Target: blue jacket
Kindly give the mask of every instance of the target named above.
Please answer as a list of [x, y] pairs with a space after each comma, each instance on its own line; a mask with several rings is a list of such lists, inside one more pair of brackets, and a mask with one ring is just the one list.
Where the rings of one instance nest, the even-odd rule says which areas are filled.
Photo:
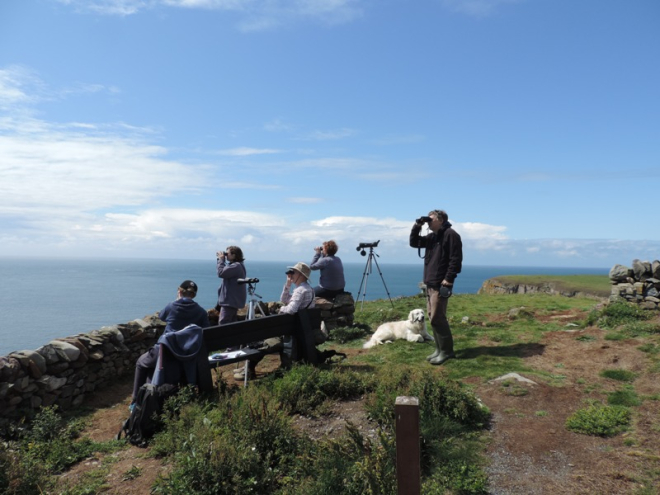
[[345, 282], [343, 265], [341, 259], [336, 256], [323, 256], [322, 253], [316, 253], [310, 265], [311, 270], [320, 270], [319, 286], [325, 289], [332, 290], [343, 290], [345, 287]]
[[184, 297], [176, 300], [166, 305], [164, 309], [159, 314], [159, 318], [166, 323], [165, 334], [182, 329], [189, 325], [194, 324], [203, 328], [210, 326], [207, 311], [194, 301], [193, 299]]
[[180, 383], [189, 384], [197, 384], [197, 368], [198, 356], [203, 346], [203, 329], [197, 325], [192, 324], [179, 331], [163, 334], [158, 341], [160, 345], [159, 356], [152, 382], [155, 385], [161, 385], [165, 383], [176, 384]]

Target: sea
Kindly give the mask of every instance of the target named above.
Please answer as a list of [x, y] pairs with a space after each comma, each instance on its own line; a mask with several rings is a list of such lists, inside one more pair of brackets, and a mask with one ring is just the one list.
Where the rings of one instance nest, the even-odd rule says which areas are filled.
[[[177, 286], [186, 279], [194, 280], [200, 286], [196, 301], [207, 309], [215, 307], [220, 280], [217, 276], [215, 260], [109, 259], [46, 259], [0, 258], [0, 357], [17, 350], [33, 350], [55, 339], [74, 335], [152, 315], [176, 298]], [[346, 290], [352, 293], [356, 302], [415, 295], [419, 293], [423, 264], [380, 264], [376, 262], [371, 264], [345, 263]], [[486, 279], [501, 275], [535, 275], [608, 274], [609, 268], [571, 268], [484, 266], [464, 266], [454, 285], [454, 294], [476, 293]], [[245, 261], [249, 278], [259, 278], [253, 292], [265, 302], [278, 300], [284, 283], [286, 267], [296, 263]], [[312, 272], [311, 285], [318, 284], [318, 272]]]

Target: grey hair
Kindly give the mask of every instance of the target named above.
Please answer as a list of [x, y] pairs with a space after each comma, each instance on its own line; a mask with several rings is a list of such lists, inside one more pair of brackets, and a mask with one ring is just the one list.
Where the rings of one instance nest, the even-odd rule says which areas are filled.
[[449, 221], [448, 220], [448, 214], [443, 210], [436, 209], [429, 212], [429, 216], [432, 215], [436, 216], [439, 219], [443, 222]]

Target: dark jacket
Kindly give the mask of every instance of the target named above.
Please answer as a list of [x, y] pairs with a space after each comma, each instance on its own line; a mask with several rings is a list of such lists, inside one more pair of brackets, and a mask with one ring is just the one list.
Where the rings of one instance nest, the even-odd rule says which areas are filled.
[[203, 347], [203, 330], [200, 326], [192, 324], [181, 330], [164, 334], [159, 339], [159, 356], [152, 383], [157, 386], [165, 383], [176, 384], [197, 384], [197, 376], [198, 356]]
[[462, 267], [462, 243], [460, 235], [451, 227], [451, 223], [445, 222], [437, 234], [432, 232], [425, 236], [420, 236], [421, 226], [413, 225], [410, 236], [410, 246], [414, 248], [425, 248], [424, 267], [424, 274], [423, 281], [427, 286], [436, 288], [440, 286], [442, 281], [446, 280], [453, 284], [456, 277]]
[[174, 331], [178, 331], [191, 324], [195, 324], [203, 328], [210, 326], [207, 311], [192, 299], [184, 297], [169, 303], [159, 314], [159, 319], [167, 323], [164, 333], [168, 333]]

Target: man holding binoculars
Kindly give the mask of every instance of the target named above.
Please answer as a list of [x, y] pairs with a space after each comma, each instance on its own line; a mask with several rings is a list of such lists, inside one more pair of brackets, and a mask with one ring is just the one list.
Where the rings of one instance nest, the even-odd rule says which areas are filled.
[[[418, 218], [412, 228], [410, 235], [410, 246], [414, 248], [425, 248], [423, 281], [427, 289], [427, 309], [437, 350], [426, 358], [431, 364], [440, 365], [449, 359], [455, 358], [453, 347], [453, 340], [446, 314], [448, 302], [455, 279], [462, 266], [462, 243], [460, 235], [453, 229], [446, 212], [442, 210], [432, 210], [428, 216]], [[425, 236], [419, 236], [423, 224], [427, 222], [431, 232]]]

